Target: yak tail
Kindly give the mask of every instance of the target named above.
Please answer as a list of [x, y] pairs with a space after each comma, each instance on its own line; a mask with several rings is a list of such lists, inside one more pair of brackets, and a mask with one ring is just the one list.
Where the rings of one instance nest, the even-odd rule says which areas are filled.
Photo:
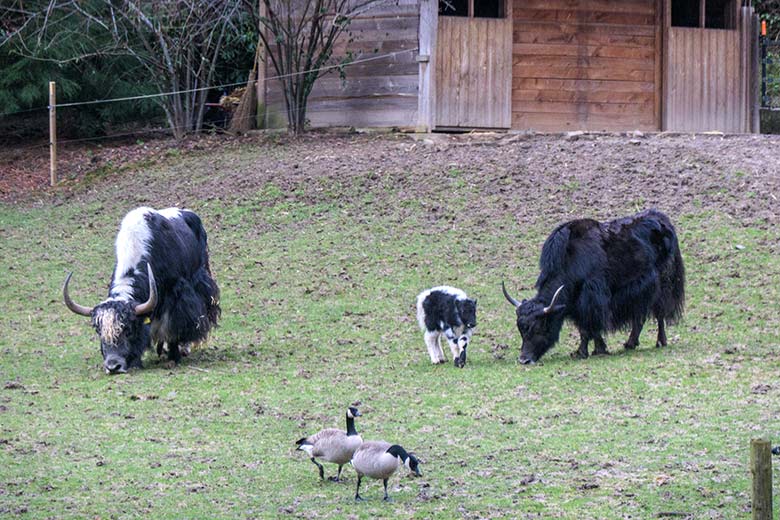
[[[667, 316], [667, 320], [672, 324], [680, 320], [684, 312], [685, 296], [685, 269], [679, 246], [675, 251], [673, 263], [673, 281], [671, 289], [671, 299], [673, 303], [673, 308], [671, 313]], [[675, 236], [675, 246], [677, 241]]]
[[207, 234], [198, 215], [190, 211], [185, 211], [182, 215], [184, 220], [195, 236], [198, 241], [201, 254], [201, 267], [195, 275], [194, 289], [205, 305], [205, 320], [198, 325], [207, 329], [216, 327], [221, 314], [220, 299], [220, 293], [219, 288], [211, 272], [207, 239]]
[[668, 236], [669, 244], [669, 256], [660, 272], [661, 276], [661, 294], [653, 309], [656, 317], [661, 317], [671, 324], [678, 322], [682, 318], [685, 304], [685, 267], [674, 228]]

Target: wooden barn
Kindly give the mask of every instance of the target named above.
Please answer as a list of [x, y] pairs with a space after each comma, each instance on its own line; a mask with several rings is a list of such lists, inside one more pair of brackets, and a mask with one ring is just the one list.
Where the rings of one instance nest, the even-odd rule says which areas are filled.
[[[718, 131], [735, 133], [758, 132], [757, 21], [752, 8], [736, 0], [395, 0], [352, 22], [349, 48], [359, 62], [346, 68], [345, 78], [333, 73], [320, 79], [309, 99], [308, 117], [312, 126], [401, 127], [422, 131], [513, 130], [560, 131]], [[283, 112], [279, 86], [269, 82], [266, 94], [270, 119]]]

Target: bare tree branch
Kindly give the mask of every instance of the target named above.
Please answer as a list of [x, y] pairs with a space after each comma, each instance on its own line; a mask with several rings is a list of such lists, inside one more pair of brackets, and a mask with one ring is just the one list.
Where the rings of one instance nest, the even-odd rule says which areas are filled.
[[[324, 74], [322, 68], [333, 60], [333, 49], [336, 42], [345, 31], [353, 19], [380, 5], [389, 3], [393, 0], [262, 0], [266, 14], [261, 17], [257, 14], [259, 24], [261, 28], [258, 45], [263, 44], [282, 86], [290, 131], [296, 133], [303, 131], [305, 125], [307, 101], [317, 79]], [[258, 9], [253, 0], [244, 0], [246, 8]]]

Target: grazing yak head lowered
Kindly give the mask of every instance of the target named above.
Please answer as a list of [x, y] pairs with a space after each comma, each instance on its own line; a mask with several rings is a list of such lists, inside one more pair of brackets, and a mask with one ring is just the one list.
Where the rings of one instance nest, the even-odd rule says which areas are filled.
[[624, 347], [631, 350], [638, 346], [640, 333], [648, 316], [653, 315], [658, 323], [657, 347], [668, 344], [664, 325], [676, 322], [682, 315], [684, 304], [685, 270], [675, 229], [666, 215], [656, 210], [647, 210], [632, 216], [603, 223], [588, 219], [573, 220], [557, 227], [544, 243], [540, 259], [540, 273], [536, 283], [537, 294], [534, 298], [520, 302], [510, 296], [502, 282], [504, 297], [516, 308], [517, 326], [523, 340], [519, 361], [524, 364], [536, 362], [557, 342], [563, 322], [568, 318], [580, 332], [580, 347], [572, 356], [581, 359], [588, 358], [588, 342], [594, 341], [594, 354], [608, 354], [603, 334], [630, 327], [631, 331]]
[[104, 367], [107, 373], [124, 373], [130, 368], [141, 367], [141, 357], [150, 343], [150, 335], [148, 319], [155, 307], [157, 298], [154, 278], [151, 266], [147, 264], [148, 274], [149, 296], [147, 302], [139, 303], [135, 301], [111, 298], [91, 308], [76, 304], [69, 296], [68, 285], [73, 273], [69, 273], [63, 286], [63, 298], [68, 308], [77, 314], [90, 317], [101, 343], [101, 350], [104, 360]]
[[99, 337], [106, 372], [112, 374], [125, 372], [131, 368], [142, 366], [141, 360], [144, 352], [155, 341], [159, 355], [167, 347], [169, 359], [178, 363], [181, 357], [180, 345], [204, 340], [212, 327], [216, 326], [220, 312], [218, 287], [210, 272], [206, 233], [198, 216], [190, 211], [173, 208], [157, 211], [150, 208], [142, 207], [131, 211], [123, 219], [116, 240], [116, 263], [110, 284], [108, 298], [94, 307], [79, 305], [71, 299], [68, 288], [72, 273], [67, 276], [63, 288], [63, 298], [67, 307], [76, 314], [89, 317]]

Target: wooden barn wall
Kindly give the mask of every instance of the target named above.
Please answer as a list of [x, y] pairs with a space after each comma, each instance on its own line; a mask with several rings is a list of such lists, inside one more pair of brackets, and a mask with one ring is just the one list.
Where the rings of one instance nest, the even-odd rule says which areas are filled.
[[[342, 126], [375, 127], [397, 126], [402, 127], [413, 127], [417, 124], [419, 68], [414, 50], [418, 44], [419, 0], [396, 0], [383, 5], [356, 19], [351, 23], [348, 34], [342, 35], [334, 50], [334, 57], [344, 56], [347, 50], [352, 51], [353, 61], [400, 51], [409, 51], [390, 58], [374, 60], [345, 67], [345, 78], [341, 78], [338, 72], [331, 72], [317, 80], [308, 102], [307, 115], [312, 127]], [[268, 84], [267, 100], [269, 126], [285, 126], [286, 120], [283, 95], [278, 81], [271, 80]], [[269, 59], [267, 77], [275, 76], [275, 72]]]
[[597, 130], [616, 131], [632, 129], [657, 130], [660, 124], [660, 68], [656, 57], [660, 51], [660, 19], [655, 0], [513, 0], [512, 128], [544, 131]]

